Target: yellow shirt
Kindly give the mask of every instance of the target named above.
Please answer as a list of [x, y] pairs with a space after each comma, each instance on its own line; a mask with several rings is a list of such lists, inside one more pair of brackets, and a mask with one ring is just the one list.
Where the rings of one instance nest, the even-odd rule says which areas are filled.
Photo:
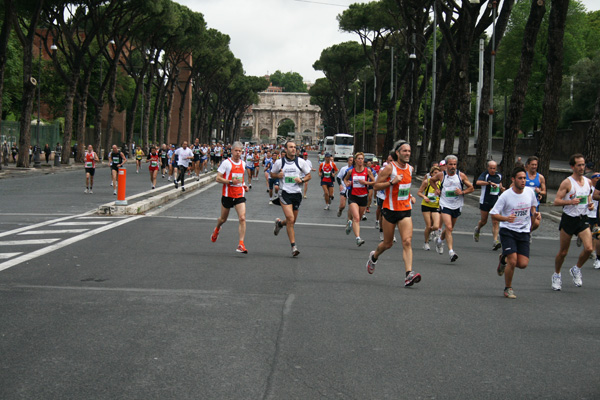
[[[430, 175], [427, 179], [427, 185], [424, 192], [424, 195], [430, 199], [430, 202], [426, 202], [423, 198], [421, 205], [435, 209], [439, 208], [439, 196], [435, 196], [435, 190], [430, 184], [430, 180], [431, 178]], [[441, 183], [442, 182], [437, 182], [438, 189], [440, 187]], [[436, 201], [431, 201], [431, 200], [435, 200]]]

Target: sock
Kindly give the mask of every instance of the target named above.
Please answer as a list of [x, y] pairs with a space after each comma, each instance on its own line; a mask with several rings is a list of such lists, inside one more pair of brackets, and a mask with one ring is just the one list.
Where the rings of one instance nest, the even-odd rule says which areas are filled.
[[294, 242], [292, 244], [291, 242], [291, 247], [293, 247], [297, 244]]
[[504, 291], [505, 289], [505, 291], [509, 288], [511, 287], [505, 287]]
[[239, 245], [243, 245], [244, 243], [243, 239], [242, 241], [241, 239], [239, 242]]
[[375, 263], [377, 262], [378, 258], [377, 259], [373, 253], [373, 257], [372, 255], [371, 260]]
[[405, 274], [406, 278], [408, 276], [411, 271], [406, 271]]
[[280, 228], [284, 226], [283, 225], [281, 221], [278, 221], [278, 225]]

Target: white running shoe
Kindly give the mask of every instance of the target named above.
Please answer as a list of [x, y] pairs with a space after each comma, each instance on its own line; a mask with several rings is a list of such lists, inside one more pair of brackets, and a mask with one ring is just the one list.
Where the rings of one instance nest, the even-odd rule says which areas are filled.
[[326, 204], [324, 208], [324, 210], [329, 210], [330, 209], [330, 205], [328, 204]]
[[375, 267], [377, 262], [372, 260], [372, 258], [375, 253], [375, 251], [371, 251], [369, 255], [368, 260], [366, 266], [367, 271], [369, 274], [373, 274]]
[[93, 192], [91, 188], [90, 188], [88, 193], [91, 194], [93, 194]]
[[379, 235], [380, 241], [383, 241], [384, 239], [383, 232], [380, 232]]
[[89, 190], [87, 188], [84, 190], [84, 194], [88, 194]]
[[452, 250], [449, 251], [450, 260], [451, 262], [455, 262], [458, 258], [458, 255]]
[[582, 276], [581, 269], [576, 266], [574, 266], [570, 269], [570, 273], [573, 279], [573, 282], [576, 287], [581, 287], [582, 285]]
[[396, 236], [394, 234], [393, 241], [394, 243], [397, 242]]
[[443, 241], [440, 240], [442, 239], [437, 238], [436, 243], [436, 250], [439, 255], [442, 255], [444, 252], [444, 245]]
[[475, 227], [473, 235], [473, 238], [475, 242], [479, 242], [480, 236], [480, 231], [478, 227]]
[[598, 259], [596, 259], [593, 264], [594, 268], [596, 269], [600, 269], [600, 260]]
[[560, 291], [562, 286], [562, 282], [561, 275], [556, 273], [555, 272], [552, 276], [552, 289], [555, 291]]
[[430, 247], [429, 243], [425, 242], [427, 243], [424, 243], [423, 248], [424, 250], [429, 251], [430, 251]]
[[352, 230], [352, 220], [348, 220], [346, 225], [345, 232], [348, 236], [349, 234]]
[[366, 240], [364, 240], [359, 237], [356, 238], [356, 243], [357, 247], [359, 247], [366, 242], [364, 241]]
[[363, 214], [362, 219], [362, 221], [366, 221], [367, 219], [367, 218], [366, 214]]
[[343, 210], [338, 208], [337, 215], [337, 217], [340, 217], [341, 215]]
[[113, 192], [113, 195], [117, 195], [117, 191], [115, 189]]
[[431, 231], [428, 238], [428, 242], [430, 242], [436, 238], [436, 232], [438, 231]]

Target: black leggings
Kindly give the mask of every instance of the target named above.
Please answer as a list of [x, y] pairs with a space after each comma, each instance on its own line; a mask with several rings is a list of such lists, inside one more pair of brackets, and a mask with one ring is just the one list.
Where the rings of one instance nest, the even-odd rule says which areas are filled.
[[180, 165], [178, 165], [178, 175], [176, 181], [181, 181], [181, 185], [183, 188], [184, 184], [185, 174], [187, 170], [187, 167]]

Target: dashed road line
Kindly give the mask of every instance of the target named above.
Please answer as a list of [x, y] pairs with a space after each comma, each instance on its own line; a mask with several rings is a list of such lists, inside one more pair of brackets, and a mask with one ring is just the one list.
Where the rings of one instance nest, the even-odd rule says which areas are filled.
[[90, 225], [104, 225], [112, 223], [112, 221], [105, 220], [107, 221], [78, 221], [60, 222], [50, 225], [53, 226], [71, 226]]
[[6, 259], [18, 256], [18, 255], [23, 254], [20, 252], [16, 252], [12, 253], [0, 253], [0, 259]]
[[90, 229], [58, 229], [56, 230], [37, 230], [29, 231], [18, 233], [18, 235], [35, 235], [56, 234], [77, 233], [81, 233], [86, 231]]
[[60, 238], [49, 238], [45, 239], [20, 240], [0, 241], [0, 246], [6, 246], [29, 245], [50, 244], [60, 240]]

